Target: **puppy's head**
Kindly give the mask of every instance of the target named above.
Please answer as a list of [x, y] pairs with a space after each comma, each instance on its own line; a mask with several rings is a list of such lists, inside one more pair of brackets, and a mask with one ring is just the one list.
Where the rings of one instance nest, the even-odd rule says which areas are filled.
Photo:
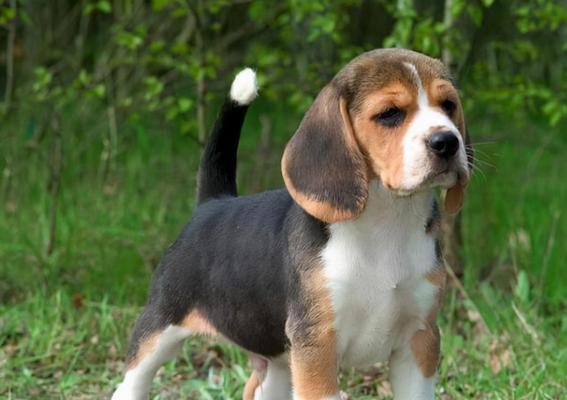
[[364, 208], [368, 194], [368, 180], [378, 178], [386, 188], [398, 195], [405, 196], [437, 186], [447, 189], [444, 208], [451, 213], [457, 213], [462, 204], [464, 190], [470, 175], [467, 160], [468, 139], [462, 109], [457, 92], [444, 65], [439, 61], [412, 51], [397, 49], [384, 49], [364, 53], [346, 65], [320, 93], [306, 114], [286, 148], [282, 161], [282, 171], [285, 183], [294, 200], [310, 214], [326, 222], [333, 222], [356, 218]]

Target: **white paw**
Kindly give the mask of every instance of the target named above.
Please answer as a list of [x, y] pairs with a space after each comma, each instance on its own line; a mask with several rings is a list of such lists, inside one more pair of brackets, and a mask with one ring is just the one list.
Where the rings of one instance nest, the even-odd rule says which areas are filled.
[[139, 390], [134, 390], [134, 388], [126, 382], [122, 382], [117, 388], [113, 394], [110, 400], [144, 400], [148, 398], [148, 394]]

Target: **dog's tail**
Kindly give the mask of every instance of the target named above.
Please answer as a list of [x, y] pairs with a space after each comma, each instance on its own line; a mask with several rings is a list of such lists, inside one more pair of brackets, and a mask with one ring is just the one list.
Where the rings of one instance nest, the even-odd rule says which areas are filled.
[[237, 196], [236, 171], [237, 151], [241, 130], [249, 104], [256, 98], [258, 89], [255, 72], [249, 68], [245, 68], [237, 74], [231, 86], [229, 96], [225, 101], [220, 111], [201, 159], [197, 180], [197, 204], [201, 204], [210, 199], [225, 196]]

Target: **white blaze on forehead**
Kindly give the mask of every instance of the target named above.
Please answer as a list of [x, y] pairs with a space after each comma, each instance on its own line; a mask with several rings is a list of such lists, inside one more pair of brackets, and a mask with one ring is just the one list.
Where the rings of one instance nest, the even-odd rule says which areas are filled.
[[429, 100], [418, 71], [414, 64], [408, 63], [403, 64], [412, 74], [413, 80], [417, 90], [417, 110], [412, 120], [409, 125], [402, 142], [403, 152], [403, 175], [400, 187], [401, 191], [410, 191], [421, 185], [426, 177], [431, 171], [432, 168], [429, 151], [426, 145], [428, 135], [432, 133], [432, 129], [451, 131], [455, 133], [461, 143], [461, 148], [463, 148], [461, 139], [457, 128], [450, 118], [444, 113], [430, 104]]
[[424, 109], [429, 106], [427, 95], [423, 87], [422, 81], [416, 68], [413, 64], [409, 63], [403, 63], [411, 72], [415, 83], [417, 87], [417, 101], [418, 109]]
[[411, 125], [417, 125], [419, 121], [419, 128], [425, 132], [422, 132], [423, 136], [429, 128], [439, 126], [453, 131], [457, 134], [458, 130], [449, 117], [445, 114], [437, 109], [434, 108], [430, 105], [426, 90], [424, 88], [418, 72], [415, 66], [409, 63], [403, 63], [412, 73], [417, 89], [417, 112]]

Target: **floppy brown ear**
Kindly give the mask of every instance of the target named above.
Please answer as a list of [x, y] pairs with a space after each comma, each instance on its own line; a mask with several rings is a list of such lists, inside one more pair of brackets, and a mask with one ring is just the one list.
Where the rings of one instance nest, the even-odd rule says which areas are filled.
[[329, 85], [323, 89], [305, 115], [296, 132], [287, 145], [282, 160], [282, 172], [285, 184], [292, 197], [306, 212], [323, 221], [331, 223], [356, 218], [365, 207], [368, 191], [367, 175], [365, 162], [356, 142], [353, 131], [346, 101], [340, 97], [335, 88]]
[[461, 133], [465, 143], [465, 149], [467, 160], [468, 176], [459, 178], [455, 185], [447, 190], [444, 200], [444, 208], [446, 212], [452, 215], [457, 214], [462, 208], [464, 201], [464, 195], [465, 189], [468, 184], [469, 179], [472, 172], [472, 168], [474, 156], [474, 152], [471, 143], [469, 134], [466, 128], [462, 107], [459, 103], [459, 108], [458, 112], [459, 116], [456, 122], [459, 130]]

